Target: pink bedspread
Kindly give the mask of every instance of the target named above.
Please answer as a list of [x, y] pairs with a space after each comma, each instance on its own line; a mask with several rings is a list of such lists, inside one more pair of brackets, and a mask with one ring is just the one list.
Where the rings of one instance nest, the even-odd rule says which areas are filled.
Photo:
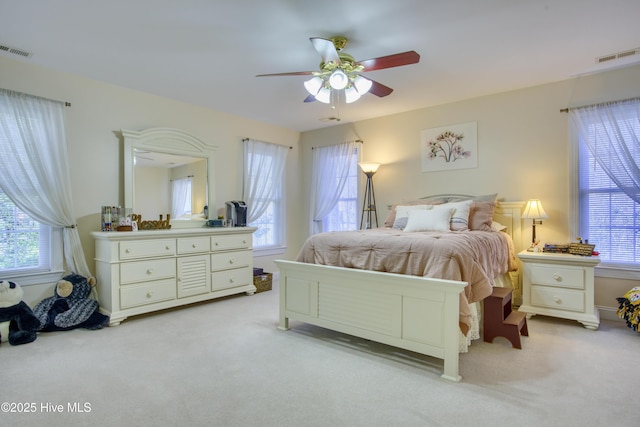
[[380, 228], [368, 230], [323, 233], [314, 235], [307, 240], [298, 254], [297, 261], [302, 262], [420, 276], [468, 282], [468, 284], [460, 298], [460, 326], [465, 336], [471, 323], [470, 303], [480, 301], [491, 294], [495, 278], [504, 273], [517, 269], [515, 254], [511, 237], [503, 232], [469, 231], [457, 232], [407, 232], [390, 228]]

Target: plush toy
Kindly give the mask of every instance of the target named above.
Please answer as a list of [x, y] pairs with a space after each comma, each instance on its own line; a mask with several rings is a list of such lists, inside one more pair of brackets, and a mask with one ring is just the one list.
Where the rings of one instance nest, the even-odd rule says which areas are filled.
[[55, 296], [44, 299], [34, 307], [33, 312], [40, 322], [38, 330], [47, 332], [52, 331], [68, 330], [78, 328], [84, 328], [92, 330], [101, 329], [109, 323], [109, 317], [99, 312], [98, 302], [90, 297], [92, 287], [96, 284], [95, 277], [86, 277], [73, 273], [64, 277], [56, 283]]
[[18, 345], [33, 342], [37, 337], [36, 331], [39, 325], [39, 321], [34, 315], [30, 307], [22, 300], [23, 296], [23, 291], [21, 287], [15, 283], [10, 281], [0, 281], [0, 341], [4, 342], [8, 341], [12, 345]]

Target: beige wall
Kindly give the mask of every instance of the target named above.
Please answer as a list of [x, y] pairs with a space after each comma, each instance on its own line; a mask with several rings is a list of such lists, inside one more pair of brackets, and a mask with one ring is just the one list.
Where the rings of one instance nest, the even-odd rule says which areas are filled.
[[[303, 188], [309, 188], [311, 157], [311, 147], [335, 143], [356, 138], [363, 139], [363, 160], [378, 162], [383, 164], [373, 178], [380, 226], [388, 212], [387, 205], [430, 195], [445, 193], [484, 194], [497, 192], [502, 199], [525, 201], [530, 198], [540, 198], [549, 217], [536, 231], [543, 242], [567, 241], [577, 236], [570, 236], [569, 225], [570, 189], [568, 131], [568, 116], [559, 111], [563, 108], [640, 96], [640, 65], [622, 69], [514, 91], [502, 93], [424, 109], [303, 133], [301, 142], [302, 170], [306, 172], [302, 178]], [[421, 168], [420, 132], [425, 129], [477, 121], [478, 139], [478, 167], [474, 169], [422, 173]], [[632, 282], [598, 277], [596, 281], [596, 305], [612, 308], [616, 305], [615, 297], [620, 296], [630, 288]], [[531, 239], [531, 221], [524, 221], [524, 242]], [[303, 198], [302, 206], [308, 208], [308, 200]], [[309, 231], [306, 222], [301, 237]]]
[[[183, 129], [216, 148], [216, 172], [211, 183], [215, 186], [216, 201], [209, 208], [213, 211], [223, 209], [225, 201], [241, 199], [242, 193], [242, 138], [249, 137], [293, 147], [287, 159], [287, 221], [291, 226], [288, 235], [289, 240], [297, 243], [301, 239], [297, 234], [299, 217], [296, 204], [299, 187], [298, 145], [300, 134], [296, 131], [175, 101], [50, 70], [0, 56], [0, 87], [52, 99], [71, 102], [72, 106], [65, 111], [74, 207], [83, 246], [90, 269], [94, 271], [94, 243], [89, 233], [100, 229], [99, 211], [102, 205], [122, 205], [124, 200], [122, 174], [122, 144], [116, 133], [121, 129], [141, 130], [153, 127], [165, 127]], [[25, 300], [30, 303], [52, 295], [52, 284], [25, 287]], [[284, 255], [255, 258], [255, 265], [275, 272], [272, 260], [280, 257], [293, 258], [297, 252], [297, 245], [289, 243]]]

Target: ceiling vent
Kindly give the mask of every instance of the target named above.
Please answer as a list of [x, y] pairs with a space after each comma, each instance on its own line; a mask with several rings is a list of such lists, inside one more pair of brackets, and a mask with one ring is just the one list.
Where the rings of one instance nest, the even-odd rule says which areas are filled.
[[640, 48], [636, 48], [636, 49], [629, 50], [617, 53], [611, 54], [596, 58], [596, 63], [602, 63], [631, 56], [640, 54]]
[[21, 56], [25, 58], [29, 58], [33, 55], [32, 54], [24, 50], [12, 47], [6, 45], [0, 44], [0, 52], [16, 55]]

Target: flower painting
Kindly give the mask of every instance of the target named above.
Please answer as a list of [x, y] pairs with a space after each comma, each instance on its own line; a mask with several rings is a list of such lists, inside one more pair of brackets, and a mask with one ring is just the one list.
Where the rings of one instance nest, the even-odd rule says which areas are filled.
[[477, 122], [460, 124], [437, 128], [423, 130], [421, 135], [422, 153], [422, 172], [444, 170], [473, 168], [477, 167]]

